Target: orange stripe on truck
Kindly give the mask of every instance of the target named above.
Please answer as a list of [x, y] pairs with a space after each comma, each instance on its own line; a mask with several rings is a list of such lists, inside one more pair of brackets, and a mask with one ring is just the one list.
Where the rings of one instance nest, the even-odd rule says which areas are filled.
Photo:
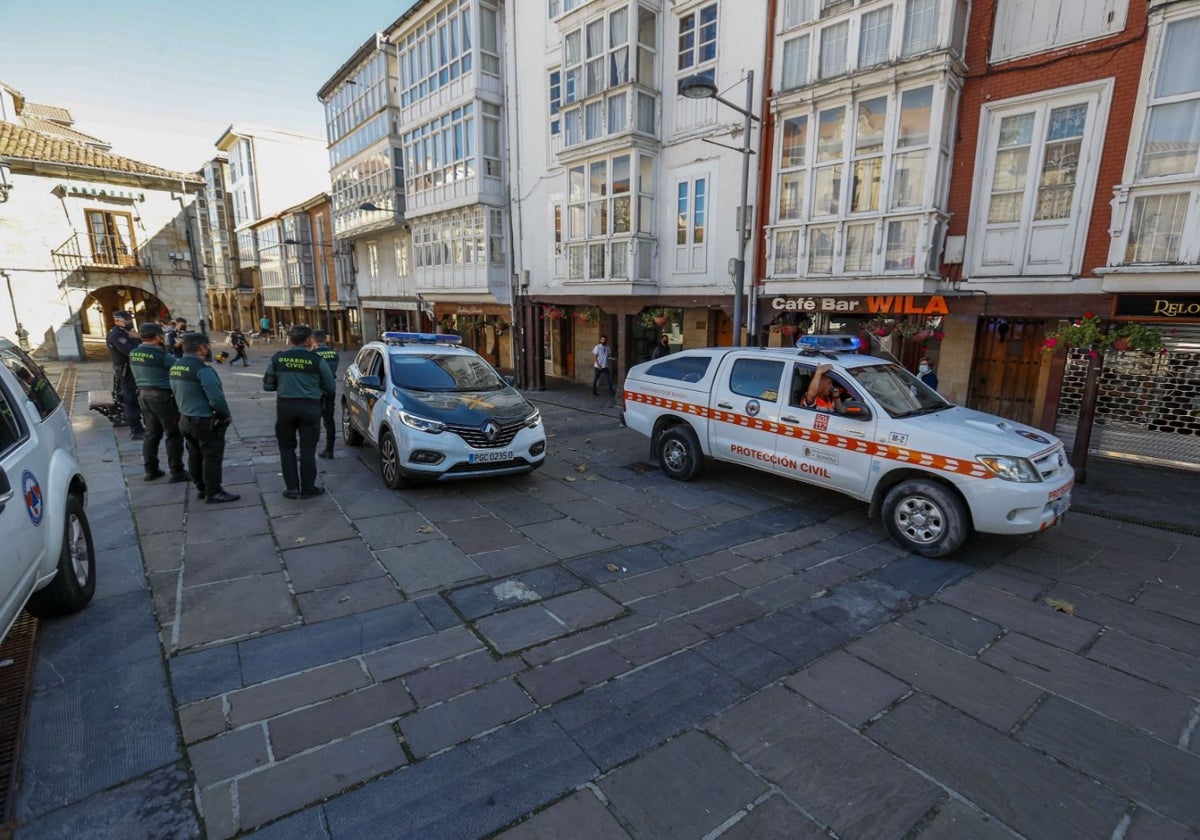
[[898, 462], [975, 478], [990, 479], [996, 477], [979, 464], [956, 458], [809, 429], [794, 425], [767, 421], [730, 411], [631, 391], [625, 391], [626, 400], [747, 428], [757, 429], [785, 437], [848, 450]]

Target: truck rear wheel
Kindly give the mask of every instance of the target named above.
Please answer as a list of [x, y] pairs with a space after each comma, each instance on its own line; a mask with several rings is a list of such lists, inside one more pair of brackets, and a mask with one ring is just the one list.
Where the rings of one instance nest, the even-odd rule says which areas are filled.
[[658, 459], [663, 472], [670, 478], [681, 481], [687, 481], [698, 475], [701, 469], [703, 454], [694, 431], [688, 425], [676, 425], [664, 431], [659, 438]]
[[900, 546], [916, 554], [932, 558], [949, 556], [960, 548], [968, 535], [968, 515], [964, 505], [955, 492], [933, 481], [921, 479], [911, 479], [901, 482], [889, 490], [884, 499], [882, 507], [883, 518], [890, 535]]
[[89, 603], [95, 591], [95, 554], [91, 532], [81, 497], [73, 493], [68, 498], [63, 540], [58, 563], [57, 573], [50, 584], [30, 596], [27, 607], [30, 613], [39, 618], [48, 618], [77, 612]]

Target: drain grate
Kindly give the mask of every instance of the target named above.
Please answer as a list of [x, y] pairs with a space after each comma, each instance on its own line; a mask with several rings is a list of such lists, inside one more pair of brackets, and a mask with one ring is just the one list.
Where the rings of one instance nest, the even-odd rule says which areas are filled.
[[39, 623], [37, 619], [22, 611], [0, 646], [0, 838], [7, 836], [15, 826], [11, 823], [15, 809], [15, 786], [29, 692], [31, 687]]

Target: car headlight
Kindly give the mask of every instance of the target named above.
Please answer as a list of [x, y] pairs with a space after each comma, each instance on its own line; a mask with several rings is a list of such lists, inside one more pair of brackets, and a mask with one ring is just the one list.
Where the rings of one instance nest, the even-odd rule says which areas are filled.
[[525, 418], [524, 423], [527, 428], [535, 428], [541, 424], [542, 422], [539, 409], [535, 407], [532, 413]]
[[438, 434], [445, 430], [446, 426], [444, 423], [408, 413], [408, 412], [401, 410], [399, 416], [402, 422], [407, 426], [416, 430], [426, 432], [433, 434]]
[[1033, 465], [1028, 459], [1014, 456], [988, 455], [979, 455], [976, 459], [995, 475], [1005, 480], [1023, 483], [1033, 483], [1040, 482], [1042, 478]]

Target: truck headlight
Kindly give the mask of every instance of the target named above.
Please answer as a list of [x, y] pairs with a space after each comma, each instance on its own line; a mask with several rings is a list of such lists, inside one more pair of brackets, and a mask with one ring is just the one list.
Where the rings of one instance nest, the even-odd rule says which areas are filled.
[[532, 413], [525, 418], [524, 425], [529, 428], [535, 428], [541, 424], [542, 422], [539, 409], [535, 407]]
[[444, 423], [415, 415], [409, 413], [401, 410], [399, 416], [402, 422], [407, 426], [416, 430], [426, 432], [433, 434], [438, 434], [445, 430], [446, 427]]
[[976, 459], [995, 475], [1005, 480], [1022, 483], [1036, 483], [1043, 479], [1028, 459], [1014, 456], [990, 455], [979, 455]]

